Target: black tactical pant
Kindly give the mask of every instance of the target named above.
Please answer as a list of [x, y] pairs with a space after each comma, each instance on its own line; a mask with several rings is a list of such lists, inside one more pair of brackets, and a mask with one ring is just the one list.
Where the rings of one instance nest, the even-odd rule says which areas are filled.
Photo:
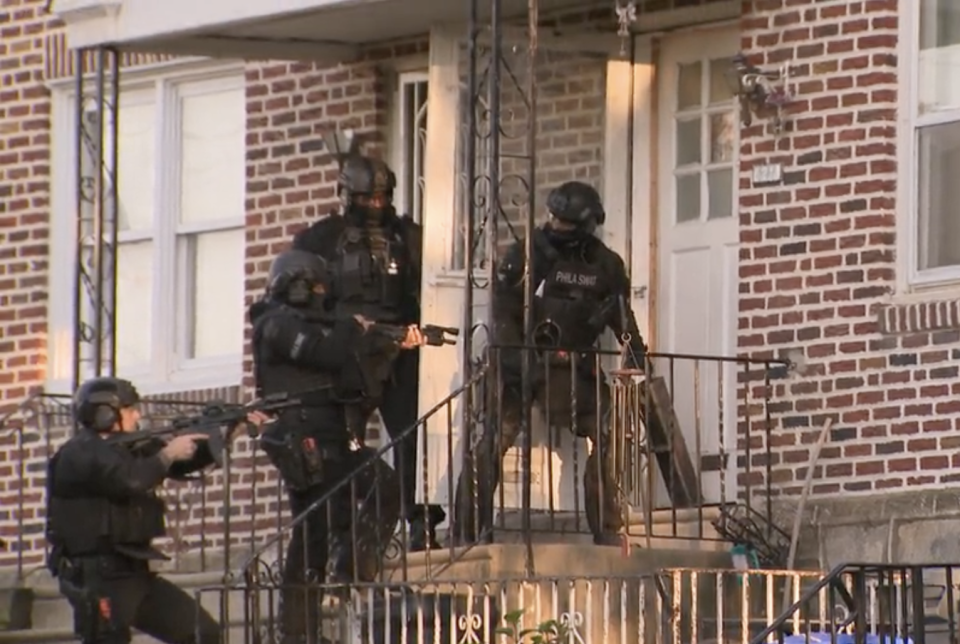
[[[319, 642], [319, 609], [322, 598], [321, 584], [375, 580], [381, 568], [384, 555], [399, 520], [398, 482], [394, 470], [379, 457], [371, 464], [375, 451], [368, 448], [353, 452], [345, 447], [339, 449], [323, 448], [322, 481], [304, 490], [289, 491], [291, 516], [302, 519], [292, 532], [283, 568], [279, 618], [284, 644]], [[346, 477], [347, 483], [334, 490]]]
[[195, 599], [173, 583], [149, 571], [147, 562], [115, 557], [73, 559], [60, 573], [60, 588], [73, 608], [75, 632], [84, 644], [127, 644], [131, 641], [133, 628], [167, 644], [219, 644], [221, 631], [217, 623], [207, 611], [199, 607]]
[[[384, 426], [392, 441], [418, 422], [419, 370], [419, 350], [405, 350], [400, 352], [394, 363], [392, 380], [385, 385], [381, 401], [378, 407]], [[397, 472], [400, 478], [401, 496], [404, 518], [411, 522], [410, 550], [426, 549], [425, 540], [434, 538], [434, 528], [446, 518], [441, 506], [416, 504], [417, 473], [418, 463], [417, 452], [419, 431], [411, 431], [393, 451]]]
[[[588, 525], [598, 543], [607, 543], [622, 528], [622, 514], [612, 466], [609, 425], [610, 387], [585, 365], [571, 374], [570, 367], [551, 368], [546, 377], [540, 371], [534, 381], [534, 405], [545, 413], [551, 431], [555, 428], [572, 429], [577, 436], [589, 438], [592, 444], [591, 452], [583, 467], [584, 501]], [[457, 484], [454, 533], [459, 542], [474, 542], [493, 529], [494, 493], [502, 479], [502, 463], [507, 451], [514, 445], [521, 431], [522, 417], [521, 392], [518, 374], [507, 372], [501, 379], [503, 393], [499, 410], [499, 431], [485, 432], [473, 453], [473, 468], [475, 472], [475, 494], [471, 495], [473, 471], [467, 467], [462, 470]]]

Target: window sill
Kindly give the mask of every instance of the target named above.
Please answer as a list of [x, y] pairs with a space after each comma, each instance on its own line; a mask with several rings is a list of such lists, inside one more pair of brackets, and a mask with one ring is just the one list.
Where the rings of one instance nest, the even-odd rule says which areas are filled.
[[[175, 372], [165, 379], [160, 377], [146, 373], [132, 373], [121, 375], [132, 381], [142, 396], [154, 396], [186, 393], [210, 390], [220, 390], [240, 387], [243, 383], [243, 370], [242, 363], [225, 365], [221, 363], [218, 367], [183, 369]], [[44, 384], [44, 393], [58, 395], [73, 395], [71, 388], [72, 383], [70, 378], [48, 379]]]
[[912, 287], [912, 291], [891, 296], [888, 301], [877, 308], [876, 313], [878, 324], [881, 334], [890, 335], [960, 330], [960, 283], [952, 282]]
[[909, 285], [907, 291], [895, 294], [890, 299], [888, 304], [892, 306], [899, 306], [955, 299], [960, 298], [960, 278], [954, 280]]

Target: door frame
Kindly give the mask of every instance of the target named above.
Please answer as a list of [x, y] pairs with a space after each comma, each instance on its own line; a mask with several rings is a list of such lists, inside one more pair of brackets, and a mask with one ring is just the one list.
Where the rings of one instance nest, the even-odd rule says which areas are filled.
[[[634, 37], [634, 43], [632, 130], [630, 134], [632, 153], [630, 161], [633, 177], [630, 208], [629, 229], [624, 232], [631, 238], [627, 248], [630, 252], [624, 255], [631, 276], [634, 293], [631, 299], [641, 331], [651, 351], [658, 351], [659, 285], [661, 194], [660, 179], [660, 99], [658, 67], [662, 64], [660, 52], [661, 39], [669, 36], [665, 31]], [[673, 31], [669, 35], [681, 36], [702, 32], [713, 32], [724, 29], [738, 29], [739, 23], [735, 20], [720, 20]], [[636, 290], [646, 286], [645, 297], [639, 297]], [[739, 166], [739, 151], [735, 169]]]
[[[665, 297], [661, 292], [661, 242], [663, 190], [661, 183], [661, 165], [668, 156], [661, 148], [661, 125], [669, 115], [661, 115], [661, 87], [663, 58], [660, 45], [668, 34], [661, 32], [636, 37], [634, 43], [632, 130], [630, 134], [633, 145], [631, 164], [633, 175], [631, 195], [631, 215], [628, 234], [631, 238], [629, 260], [634, 291], [630, 300], [645, 338], [652, 352], [665, 349], [659, 329], [660, 307]], [[689, 37], [701, 32], [734, 31], [739, 27], [736, 21], [724, 20], [669, 32], [669, 37]], [[725, 440], [728, 459], [736, 453], [737, 421], [735, 411], [733, 422], [725, 422]], [[738, 490], [735, 468], [726, 467], [721, 473], [727, 490]], [[661, 505], [662, 484], [658, 478], [652, 499], [657, 506]], [[737, 148], [733, 175], [738, 176], [739, 152]], [[639, 297], [636, 288], [646, 286], [646, 297]], [[726, 321], [736, 330], [737, 318]], [[701, 463], [694, 464], [700, 471]], [[668, 501], [662, 507], [671, 507]]]

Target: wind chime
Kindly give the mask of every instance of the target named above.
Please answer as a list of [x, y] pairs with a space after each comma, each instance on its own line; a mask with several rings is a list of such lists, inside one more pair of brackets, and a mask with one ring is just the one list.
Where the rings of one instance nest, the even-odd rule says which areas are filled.
[[621, 348], [619, 368], [611, 371], [612, 381], [612, 415], [610, 422], [612, 434], [610, 462], [619, 494], [629, 504], [635, 507], [646, 508], [644, 494], [647, 475], [645, 406], [648, 402], [644, 384], [646, 371], [628, 367], [629, 338], [625, 340]]
[[635, 2], [632, 0], [624, 4], [617, 0], [615, 6], [615, 10], [617, 18], [618, 28], [617, 34], [621, 40], [620, 55], [627, 55], [627, 48], [631, 33], [630, 30], [631, 25], [637, 20], [637, 10]]

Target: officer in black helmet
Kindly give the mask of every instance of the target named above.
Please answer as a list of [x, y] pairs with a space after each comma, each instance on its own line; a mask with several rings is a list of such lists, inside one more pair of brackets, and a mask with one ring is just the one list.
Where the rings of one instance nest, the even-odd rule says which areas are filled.
[[[533, 342], [539, 347], [592, 348], [606, 328], [610, 328], [625, 347], [628, 368], [643, 369], [646, 350], [629, 303], [630, 285], [622, 258], [594, 235], [596, 228], [604, 223], [605, 214], [598, 191], [583, 182], [573, 181], [562, 184], [549, 194], [546, 205], [551, 219], [535, 231], [532, 273], [535, 292]], [[594, 356], [582, 354], [574, 357], [563, 351], [539, 351], [532, 357], [534, 402], [547, 411], [551, 425], [572, 427], [578, 436], [590, 438], [593, 449], [584, 467], [585, 505], [588, 523], [597, 544], [613, 544], [623, 521], [609, 461], [609, 389], [601, 374], [596, 373]], [[505, 348], [498, 351], [502, 389], [500, 431], [482, 436], [475, 452], [476, 497], [470, 497], [472, 471], [463, 471], [458, 484], [454, 534], [459, 541], [474, 541], [488, 534], [492, 526], [494, 492], [500, 482], [503, 456], [516, 440], [521, 428], [521, 350]], [[498, 269], [493, 302], [494, 336], [498, 344], [517, 346], [523, 344], [524, 306], [524, 244], [519, 241], [508, 249]], [[571, 393], [575, 389], [576, 409]]]
[[[169, 644], [219, 644], [221, 630], [213, 618], [179, 587], [149, 571], [149, 561], [168, 559], [150, 543], [165, 534], [165, 506], [155, 491], [166, 478], [180, 479], [215, 462], [203, 435], [179, 435], [168, 442], [150, 438], [134, 445], [110, 442], [113, 435], [138, 429], [140, 395], [130, 381], [109, 377], [97, 377], [82, 383], [75, 396], [75, 416], [81, 429], [50, 458], [47, 481], [47, 538], [52, 548], [48, 564], [73, 608], [75, 631], [84, 644], [125, 644], [131, 641], [131, 627]], [[260, 413], [249, 415], [248, 421], [258, 425], [268, 419]]]
[[[358, 154], [354, 146], [337, 155], [340, 169], [337, 187], [342, 211], [318, 221], [295, 237], [292, 247], [320, 255], [329, 262], [333, 278], [330, 300], [338, 315], [360, 314], [376, 322], [409, 326], [409, 343], [418, 346], [425, 343], [419, 329], [422, 228], [408, 216], [398, 216], [393, 206], [396, 176], [384, 162]], [[354, 420], [359, 432], [365, 427], [372, 412], [378, 408], [387, 433], [394, 439], [415, 424], [418, 418], [419, 350], [403, 351], [395, 360], [391, 376], [379, 400], [371, 401], [361, 418]], [[440, 506], [416, 505], [415, 500], [417, 480], [417, 436], [411, 432], [393, 452], [402, 475], [401, 488], [404, 515], [410, 525], [408, 547], [412, 552], [437, 547], [436, 526], [446, 518]]]
[[[261, 446], [278, 469], [288, 491], [291, 514], [303, 520], [293, 531], [284, 563], [279, 620], [284, 642], [311, 642], [317, 633], [319, 596], [304, 585], [312, 581], [374, 581], [384, 552], [400, 518], [396, 473], [369, 448], [362, 446], [348, 427], [347, 410], [365, 395], [369, 375], [359, 356], [380, 356], [387, 364], [403, 348], [395, 341], [366, 331], [371, 323], [362, 314], [331, 318], [326, 295], [329, 277], [325, 261], [315, 254], [293, 249], [280, 254], [271, 265], [266, 298], [251, 307], [255, 383], [260, 397], [283, 393], [296, 395], [304, 406], [284, 412], [261, 436]], [[334, 487], [352, 473], [352, 482], [330, 495]]]

